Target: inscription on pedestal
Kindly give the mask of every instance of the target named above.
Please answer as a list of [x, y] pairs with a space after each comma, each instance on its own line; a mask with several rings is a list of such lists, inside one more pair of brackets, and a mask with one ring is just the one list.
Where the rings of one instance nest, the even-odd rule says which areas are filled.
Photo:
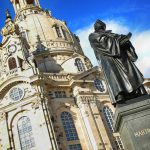
[[148, 129], [144, 129], [140, 131], [135, 132], [134, 135], [136, 137], [140, 137], [145, 135], [150, 134], [150, 128], [146, 128]]

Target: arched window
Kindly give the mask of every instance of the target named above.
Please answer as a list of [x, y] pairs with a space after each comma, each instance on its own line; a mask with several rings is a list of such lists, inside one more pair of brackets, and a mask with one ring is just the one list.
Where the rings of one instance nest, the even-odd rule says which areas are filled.
[[21, 150], [29, 150], [33, 148], [34, 146], [35, 148], [35, 144], [33, 136], [31, 123], [29, 118], [24, 116], [25, 117], [20, 118], [17, 125], [18, 129], [18, 132], [21, 146]]
[[65, 131], [66, 137], [68, 141], [77, 140], [78, 140], [78, 137], [76, 129], [72, 118], [71, 114], [67, 112], [62, 112], [61, 114], [61, 118], [63, 126]]
[[103, 109], [104, 115], [108, 124], [108, 125], [110, 129], [110, 130], [114, 131], [113, 126], [113, 113], [111, 109], [107, 106], [106, 105]]
[[9, 58], [8, 63], [10, 71], [11, 70], [17, 68], [17, 66], [16, 59], [14, 57], [10, 57], [12, 58]]
[[81, 59], [77, 58], [75, 61], [75, 63], [78, 69], [78, 71], [85, 71], [85, 68], [83, 62], [82, 63]]
[[95, 79], [94, 82], [95, 86], [97, 89], [98, 90], [101, 92], [104, 92], [105, 90], [104, 86], [102, 81], [98, 79]]
[[67, 32], [62, 26], [61, 28], [62, 32], [65, 40], [67, 40]]

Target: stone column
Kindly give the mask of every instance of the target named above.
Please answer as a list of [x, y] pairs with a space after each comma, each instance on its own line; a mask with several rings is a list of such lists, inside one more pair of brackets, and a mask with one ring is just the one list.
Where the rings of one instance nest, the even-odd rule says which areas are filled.
[[86, 89], [84, 87], [84, 89], [76, 85], [74, 88], [74, 89], [73, 93], [76, 99], [76, 103], [79, 108], [80, 113], [82, 117], [82, 121], [84, 122], [84, 126], [86, 130], [86, 133], [84, 134], [87, 134], [88, 140], [90, 144], [92, 150], [108, 150], [112, 149], [110, 141], [107, 134], [102, 120], [100, 114], [97, 103], [97, 100], [95, 96], [91, 91], [92, 90]]

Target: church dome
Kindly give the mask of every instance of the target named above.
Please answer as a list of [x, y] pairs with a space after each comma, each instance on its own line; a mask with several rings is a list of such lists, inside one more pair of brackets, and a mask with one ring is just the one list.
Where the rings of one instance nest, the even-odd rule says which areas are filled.
[[[61, 21], [52, 17], [50, 12], [46, 10], [42, 10], [40, 7], [33, 4], [29, 1], [29, 4], [28, 4], [23, 7], [20, 6], [21, 5], [21, 1], [20, 0], [20, 5], [17, 7], [14, 8], [16, 9], [16, 15], [15, 22], [19, 27], [20, 31], [23, 36], [26, 36], [26, 38], [31, 48], [31, 51], [34, 51], [37, 42], [37, 35], [40, 39], [40, 40], [44, 46], [48, 49], [53, 52], [55, 51], [72, 52], [77, 52], [83, 54], [78, 37], [72, 34], [69, 30], [64, 21]], [[13, 1], [12, 0], [13, 6], [17, 4]], [[19, 8], [18, 7], [20, 7], [20, 10]]]
[[70, 31], [67, 26], [65, 22], [52, 17], [51, 12], [47, 10], [44, 10], [41, 8], [38, 0], [10, 0], [13, 6], [15, 11], [15, 18], [13, 22], [8, 10], [6, 13], [6, 19], [4, 28], [2, 30], [3, 39], [2, 44], [4, 49], [8, 51], [8, 53], [13, 52], [17, 55], [17, 60], [19, 57], [18, 64], [24, 69], [28, 68], [28, 65], [25, 64], [29, 62], [29, 66], [31, 65], [39, 69], [40, 72], [45, 72], [56, 73], [60, 72], [75, 73], [80, 73], [93, 67], [90, 61], [84, 54], [81, 47], [79, 38]]

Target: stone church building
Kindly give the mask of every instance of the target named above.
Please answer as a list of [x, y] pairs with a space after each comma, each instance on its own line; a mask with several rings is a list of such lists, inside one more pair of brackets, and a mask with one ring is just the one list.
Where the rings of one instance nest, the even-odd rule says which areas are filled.
[[[5, 26], [2, 28], [1, 33], [3, 37], [0, 47], [0, 150], [123, 150], [123, 145], [118, 133], [114, 133], [112, 124], [113, 120], [114, 107], [110, 103], [107, 89], [103, 74], [100, 68], [96, 67], [93, 67], [89, 59], [85, 56], [81, 47], [79, 38], [70, 31], [64, 21], [61, 21], [52, 17], [51, 12], [40, 7], [39, 0], [10, 0], [15, 12], [15, 18], [13, 21], [8, 11], [6, 11], [6, 17]], [[145, 84], [148, 91], [150, 92], [150, 80], [146, 78]]]

